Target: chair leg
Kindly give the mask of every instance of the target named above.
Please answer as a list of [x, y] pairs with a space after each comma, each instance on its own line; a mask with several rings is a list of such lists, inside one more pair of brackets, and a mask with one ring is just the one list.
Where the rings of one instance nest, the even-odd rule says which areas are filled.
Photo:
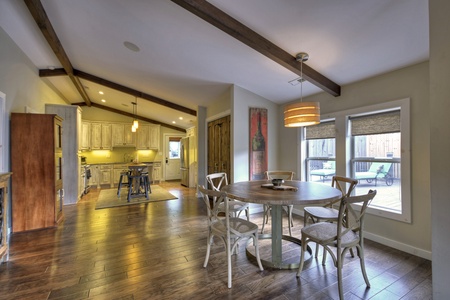
[[362, 246], [357, 246], [358, 253], [360, 260], [361, 270], [367, 287], [370, 288], [370, 283], [368, 279], [365, 267], [364, 253], [363, 248]]
[[130, 202], [132, 192], [133, 186], [133, 177], [132, 179], [129, 175], [128, 179], [129, 185], [128, 194], [127, 201]]
[[[231, 247], [229, 243], [227, 243], [226, 248], [227, 259], [228, 265], [228, 288], [231, 288], [232, 286], [232, 266], [231, 255], [231, 251], [230, 247]], [[230, 240], [227, 241], [230, 242]]]
[[262, 234], [264, 230], [265, 224], [267, 224], [268, 220], [268, 214], [269, 206], [264, 204], [263, 207], [263, 220], [262, 224], [261, 233]]
[[288, 207], [288, 221], [289, 235], [292, 236], [292, 233], [291, 228], [293, 227], [292, 212], [292, 207], [290, 204]]
[[260, 270], [262, 271], [264, 270], [261, 262], [260, 257], [258, 241], [258, 236], [256, 232], [253, 238], [255, 248], [255, 252], [258, 265]]
[[339, 249], [338, 248], [337, 257], [337, 263], [336, 268], [337, 266], [338, 285], [339, 295], [340, 299], [344, 299], [343, 295], [342, 278], [342, 259], [343, 261], [342, 252], [341, 254]]
[[207, 266], [209, 259], [211, 246], [213, 239], [213, 237], [214, 236], [210, 235], [207, 240], [207, 250], [205, 259], [203, 267], [205, 268]]
[[306, 239], [302, 237], [301, 242], [301, 248], [300, 263], [298, 271], [296, 275], [297, 278], [299, 278], [303, 268], [304, 262], [304, 257], [305, 253], [307, 250], [307, 244]]

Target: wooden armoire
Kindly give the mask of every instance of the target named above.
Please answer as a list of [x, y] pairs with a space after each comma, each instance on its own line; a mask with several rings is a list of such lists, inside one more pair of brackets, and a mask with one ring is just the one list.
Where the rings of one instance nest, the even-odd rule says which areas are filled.
[[11, 181], [12, 232], [19, 232], [56, 226], [63, 218], [63, 191], [62, 168], [62, 119], [54, 114], [37, 114], [11, 113], [11, 167], [13, 175]]
[[207, 147], [208, 151], [207, 156], [208, 154], [208, 174], [220, 172], [226, 172], [229, 182], [232, 182], [231, 174], [231, 165], [230, 158], [231, 160], [230, 138], [231, 134], [230, 129], [230, 116], [226, 116], [208, 123], [208, 145]]

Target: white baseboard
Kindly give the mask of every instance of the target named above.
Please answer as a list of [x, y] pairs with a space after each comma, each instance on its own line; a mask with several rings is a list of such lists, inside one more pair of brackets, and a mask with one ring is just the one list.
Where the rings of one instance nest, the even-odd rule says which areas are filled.
[[[365, 237], [369, 240], [374, 241], [387, 246], [416, 256], [430, 260], [432, 259], [432, 252], [422, 249], [406, 244], [378, 235], [365, 231]], [[298, 215], [303, 216], [303, 210], [301, 210], [294, 208], [293, 213]]]

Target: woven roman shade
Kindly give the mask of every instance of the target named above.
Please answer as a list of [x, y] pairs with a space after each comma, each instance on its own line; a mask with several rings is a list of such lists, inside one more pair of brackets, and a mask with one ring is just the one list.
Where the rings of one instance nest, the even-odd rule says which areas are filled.
[[400, 110], [389, 112], [350, 118], [351, 122], [351, 130], [352, 136], [366, 135], [377, 134], [389, 133], [400, 132]]
[[305, 127], [306, 133], [306, 139], [310, 140], [313, 139], [322, 139], [335, 138], [335, 122], [333, 121], [331, 122], [323, 122], [317, 125], [313, 125], [308, 127]]

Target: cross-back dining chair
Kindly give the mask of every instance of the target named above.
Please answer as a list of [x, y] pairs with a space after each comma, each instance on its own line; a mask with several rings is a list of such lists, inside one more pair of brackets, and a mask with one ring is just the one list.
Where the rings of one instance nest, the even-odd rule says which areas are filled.
[[[230, 217], [229, 204], [228, 206], [229, 199], [226, 193], [214, 190], [207, 189], [203, 186], [199, 186], [199, 190], [202, 195], [207, 208], [208, 223], [207, 251], [203, 267], [206, 267], [208, 263], [212, 244], [215, 236], [220, 238], [224, 242], [227, 257], [228, 273], [228, 288], [232, 288], [232, 265], [231, 256], [236, 250], [239, 242], [243, 239], [252, 238], [255, 249], [256, 259], [260, 270], [262, 271], [263, 267], [261, 263], [258, 244], [258, 226], [250, 221], [240, 218]], [[219, 217], [219, 213], [218, 207], [222, 202], [225, 209], [225, 213], [223, 217]]]
[[[376, 195], [377, 192], [370, 190], [368, 194], [356, 196], [344, 196], [340, 203], [338, 215], [338, 221], [333, 223], [327, 222], [320, 222], [308, 225], [301, 229], [301, 244], [300, 265], [296, 276], [300, 278], [304, 263], [304, 254], [307, 250], [307, 243], [313, 242], [324, 247], [324, 250], [329, 253], [337, 270], [338, 280], [338, 286], [340, 299], [343, 299], [342, 274], [342, 270], [345, 252], [354, 247], [356, 247], [360, 262], [361, 270], [367, 287], [371, 287], [365, 270], [364, 253], [364, 219], [367, 207]], [[325, 259], [321, 262], [325, 266]], [[336, 248], [336, 253], [333, 252], [333, 248]], [[348, 220], [344, 221], [345, 217]]]
[[[320, 221], [337, 222], [339, 215], [339, 210], [333, 207], [335, 205], [341, 200], [339, 199], [337, 200], [331, 201], [323, 206], [318, 206], [304, 207], [304, 226], [306, 226], [309, 218], [313, 224]], [[358, 183], [358, 180], [349, 177], [339, 176], [336, 175], [332, 177], [332, 186], [338, 189], [342, 192], [342, 196], [350, 196], [352, 192]], [[319, 246], [316, 247], [315, 255], [317, 258]], [[347, 219], [345, 215], [343, 221], [346, 223]], [[351, 252], [352, 258], [354, 255], [352, 249]], [[325, 251], [324, 256], [325, 258]]]
[[[212, 189], [218, 191], [224, 186], [228, 184], [227, 174], [223, 172], [219, 173], [215, 173], [209, 174], [206, 177], [207, 182]], [[239, 217], [243, 210], [244, 211], [249, 222], [249, 203], [247, 203], [232, 199], [230, 199], [229, 204], [229, 212], [235, 217]], [[221, 203], [218, 209], [223, 212], [226, 211]]]
[[[293, 178], [295, 173], [290, 171], [266, 171], [265, 174], [265, 178], [268, 180], [276, 179], [293, 180]], [[291, 227], [293, 227], [293, 220], [292, 215], [293, 205], [284, 205], [283, 208], [286, 212], [288, 216], [289, 228], [289, 233], [292, 237]], [[264, 205], [264, 211], [263, 222], [261, 230], [261, 234], [264, 230], [265, 224], [267, 224], [271, 210], [271, 209], [270, 205]]]

